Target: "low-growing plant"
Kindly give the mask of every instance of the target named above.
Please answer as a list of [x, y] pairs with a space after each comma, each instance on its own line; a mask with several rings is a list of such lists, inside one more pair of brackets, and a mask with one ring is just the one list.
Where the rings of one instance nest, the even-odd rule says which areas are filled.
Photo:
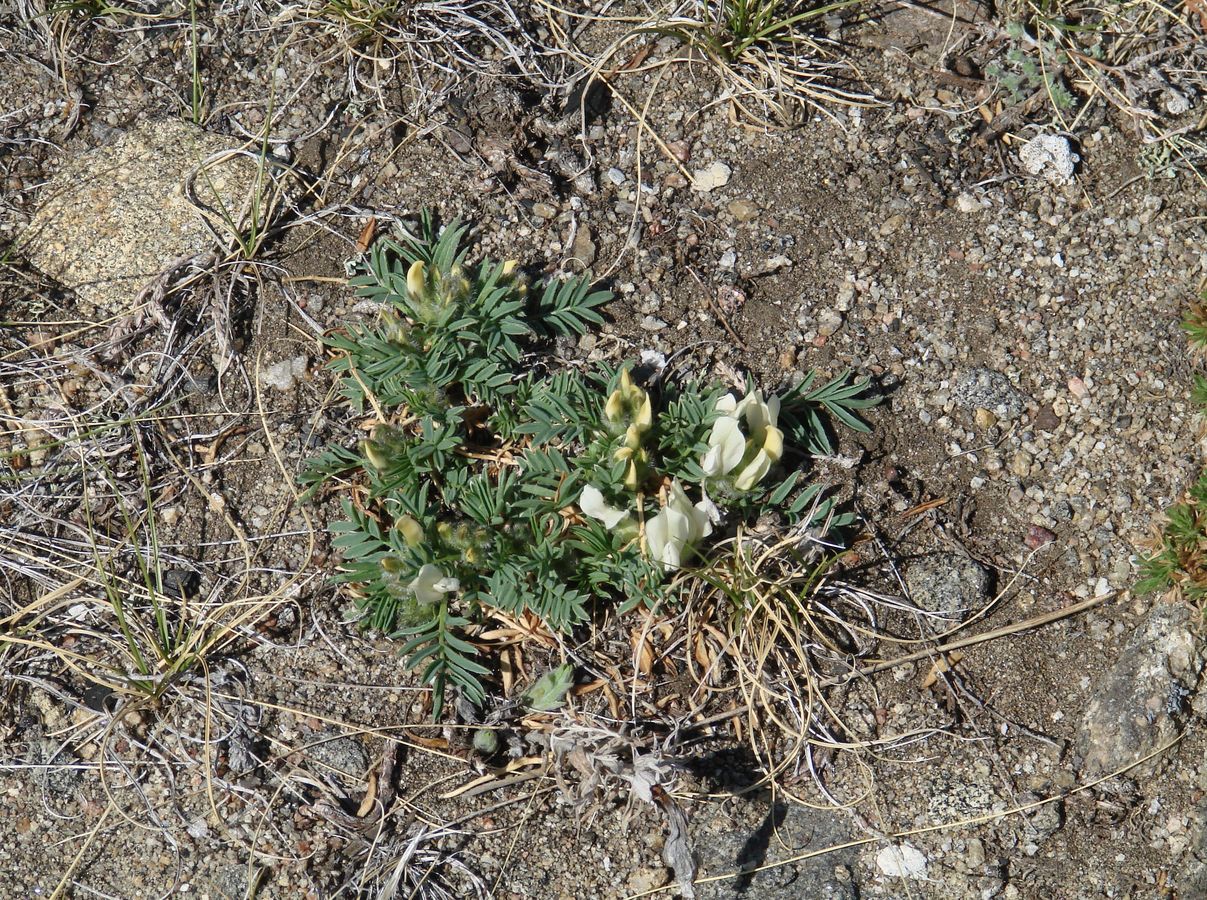
[[986, 66], [986, 75], [1002, 87], [1006, 103], [1011, 106], [1024, 102], [1042, 88], [1048, 97], [1053, 108], [1060, 113], [1072, 112], [1078, 102], [1068, 88], [1063, 74], [1069, 61], [1067, 55], [1055, 41], [1043, 38], [1032, 39], [1019, 23], [1009, 23], [1005, 29], [1013, 44], [1000, 59]]
[[1157, 550], [1141, 562], [1140, 579], [1136, 586], [1137, 592], [1146, 593], [1177, 587], [1188, 600], [1199, 602], [1207, 598], [1207, 473], [1201, 473], [1183, 502], [1175, 504], [1166, 510]]
[[465, 227], [453, 222], [439, 235], [426, 215], [419, 235], [385, 239], [370, 250], [362, 272], [351, 280], [359, 295], [381, 303], [380, 319], [329, 337], [343, 394], [358, 412], [372, 414], [372, 435], [355, 450], [334, 446], [310, 462], [301, 480], [313, 491], [331, 479], [344, 479], [343, 519], [331, 527], [343, 561], [337, 580], [347, 585], [365, 624], [403, 638], [402, 654], [433, 688], [437, 716], [449, 682], [478, 704], [486, 698], [481, 679], [489, 674], [467, 632], [491, 610], [536, 614], [551, 630], [566, 631], [586, 621], [597, 604], [616, 602], [622, 611], [671, 601], [680, 572], [688, 572], [723, 532], [774, 508], [791, 524], [815, 528], [839, 521], [819, 485], [805, 485], [799, 466], [806, 452], [831, 450], [824, 414], [862, 432], [867, 431], [857, 412], [872, 404], [866, 384], [843, 375], [818, 386], [813, 375], [778, 398], [751, 388], [740, 401], [721, 385], [663, 378], [641, 385], [632, 368], [585, 367], [546, 371], [532, 354], [542, 340], [580, 335], [602, 320], [597, 310], [611, 297], [580, 277], [533, 285], [514, 262], [465, 264]]

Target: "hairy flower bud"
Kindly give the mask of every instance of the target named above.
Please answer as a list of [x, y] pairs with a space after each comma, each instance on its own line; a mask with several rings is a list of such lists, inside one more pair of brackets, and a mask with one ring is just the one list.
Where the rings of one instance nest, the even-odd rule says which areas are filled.
[[426, 292], [426, 267], [424, 262], [417, 260], [409, 268], [406, 281], [408, 293], [414, 301], [419, 302], [424, 299]]
[[624, 446], [635, 451], [641, 447], [641, 435], [645, 429], [639, 428], [638, 423], [633, 421], [628, 427], [625, 434], [624, 442]]
[[379, 471], [386, 469], [390, 465], [390, 460], [385, 447], [381, 442], [371, 439], [363, 441], [361, 449], [368, 461]]
[[640, 481], [640, 475], [636, 459], [630, 459], [629, 464], [624, 479], [624, 486], [630, 490], [636, 491]]
[[447, 305], [464, 302], [468, 297], [471, 286], [462, 266], [454, 265], [450, 270], [447, 276], [441, 279], [441, 301]]
[[416, 547], [423, 541], [424, 535], [423, 529], [419, 522], [409, 515], [403, 515], [396, 523], [396, 528], [402, 536], [406, 544], [411, 547]]
[[625, 446], [636, 449], [640, 446], [642, 435], [651, 428], [653, 420], [652, 402], [648, 392], [633, 383], [627, 369], [621, 372], [619, 385], [609, 396], [605, 404], [604, 418], [610, 432], [614, 434], [625, 433]]
[[605, 418], [610, 425], [619, 426], [623, 424], [624, 414], [624, 403], [621, 391], [617, 390], [610, 394], [605, 404]]

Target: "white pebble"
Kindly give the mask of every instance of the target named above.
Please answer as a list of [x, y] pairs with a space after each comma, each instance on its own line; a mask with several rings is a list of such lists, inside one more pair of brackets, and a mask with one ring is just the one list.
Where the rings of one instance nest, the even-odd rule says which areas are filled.
[[1069, 140], [1064, 136], [1052, 134], [1038, 134], [1024, 145], [1019, 152], [1019, 158], [1024, 168], [1032, 175], [1042, 175], [1049, 180], [1055, 182], [1067, 182], [1072, 180], [1075, 165], [1081, 158], [1072, 150]]
[[308, 357], [303, 355], [276, 363], [261, 371], [261, 382], [267, 386], [283, 392], [290, 390], [305, 375], [309, 361]]
[[882, 874], [889, 877], [920, 879], [926, 878], [927, 870], [927, 861], [925, 856], [922, 852], [908, 844], [903, 844], [899, 846], [890, 846], [883, 849], [876, 855], [876, 865]]
[[728, 184], [732, 174], [731, 168], [723, 162], [718, 161], [705, 168], [696, 171], [693, 175], [692, 189], [698, 192], [705, 193]]

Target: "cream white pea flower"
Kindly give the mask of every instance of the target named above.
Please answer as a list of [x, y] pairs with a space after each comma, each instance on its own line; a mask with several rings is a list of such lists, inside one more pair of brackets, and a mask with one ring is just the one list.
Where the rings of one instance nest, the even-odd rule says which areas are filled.
[[726, 476], [740, 464], [746, 449], [746, 440], [740, 429], [737, 419], [729, 415], [723, 415], [714, 422], [708, 441], [709, 447], [701, 463], [705, 475], [710, 478]]
[[[779, 398], [773, 395], [765, 401], [760, 391], [750, 391], [740, 402], [729, 394], [718, 400], [715, 408], [723, 414], [714, 424], [709, 440], [709, 449], [700, 463], [707, 478], [732, 477], [734, 488], [741, 491], [750, 490], [762, 480], [770, 469], [783, 455], [783, 433], [777, 426], [780, 404]], [[744, 437], [739, 425], [744, 420], [748, 437]]]
[[439, 603], [443, 594], [459, 590], [460, 584], [458, 579], [446, 576], [440, 567], [430, 562], [422, 566], [409, 587], [418, 602], [425, 605]]
[[630, 517], [628, 512], [607, 504], [601, 492], [591, 485], [587, 485], [582, 490], [579, 501], [579, 506], [583, 514], [601, 521], [607, 529], [611, 530]]
[[716, 507], [706, 498], [693, 505], [676, 479], [672, 484], [666, 506], [656, 515], [646, 521], [646, 539], [651, 558], [662, 563], [668, 571], [681, 567], [684, 557], [695, 543], [712, 533], [712, 520], [717, 514]]

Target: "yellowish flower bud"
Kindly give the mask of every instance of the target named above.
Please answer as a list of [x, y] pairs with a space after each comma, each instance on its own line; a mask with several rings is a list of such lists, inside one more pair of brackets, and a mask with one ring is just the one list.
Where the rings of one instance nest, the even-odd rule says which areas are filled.
[[426, 291], [426, 265], [421, 261], [416, 261], [410, 266], [407, 276], [407, 289], [413, 300], [422, 300]]
[[379, 471], [386, 469], [390, 465], [390, 460], [385, 451], [385, 447], [377, 441], [373, 440], [368, 440], [362, 443], [362, 451], [371, 464]]
[[423, 541], [424, 533], [421, 525], [412, 517], [408, 515], [404, 515], [397, 521], [396, 526], [399, 532], [402, 536], [406, 544], [411, 547], [416, 547]]
[[652, 402], [648, 393], [634, 384], [627, 369], [621, 372], [618, 388], [609, 395], [605, 405], [605, 420], [613, 433], [619, 433], [622, 429], [627, 431], [626, 444], [635, 448], [639, 443], [639, 437], [652, 426], [653, 417]]
[[636, 491], [638, 484], [638, 474], [637, 461], [634, 459], [630, 459], [628, 468], [625, 475], [624, 482], [625, 487], [631, 490]]
[[652, 424], [652, 403], [648, 392], [641, 391], [642, 397], [642, 401], [634, 418], [633, 425], [643, 432], [649, 429]]
[[514, 260], [507, 260], [502, 267], [501, 274], [503, 278], [510, 278], [515, 272], [518, 265], [517, 261], [513, 259]]
[[608, 398], [605, 405], [605, 418], [611, 425], [622, 425], [624, 418], [624, 401], [620, 390], [616, 390], [611, 393]]
[[468, 296], [470, 288], [469, 280], [465, 275], [462, 267], [458, 265], [453, 267], [443, 285], [443, 297], [446, 302], [454, 302], [463, 300]]
[[645, 429], [639, 428], [637, 423], [635, 422], [628, 426], [625, 436], [624, 442], [625, 446], [635, 451], [641, 446], [641, 435]]

